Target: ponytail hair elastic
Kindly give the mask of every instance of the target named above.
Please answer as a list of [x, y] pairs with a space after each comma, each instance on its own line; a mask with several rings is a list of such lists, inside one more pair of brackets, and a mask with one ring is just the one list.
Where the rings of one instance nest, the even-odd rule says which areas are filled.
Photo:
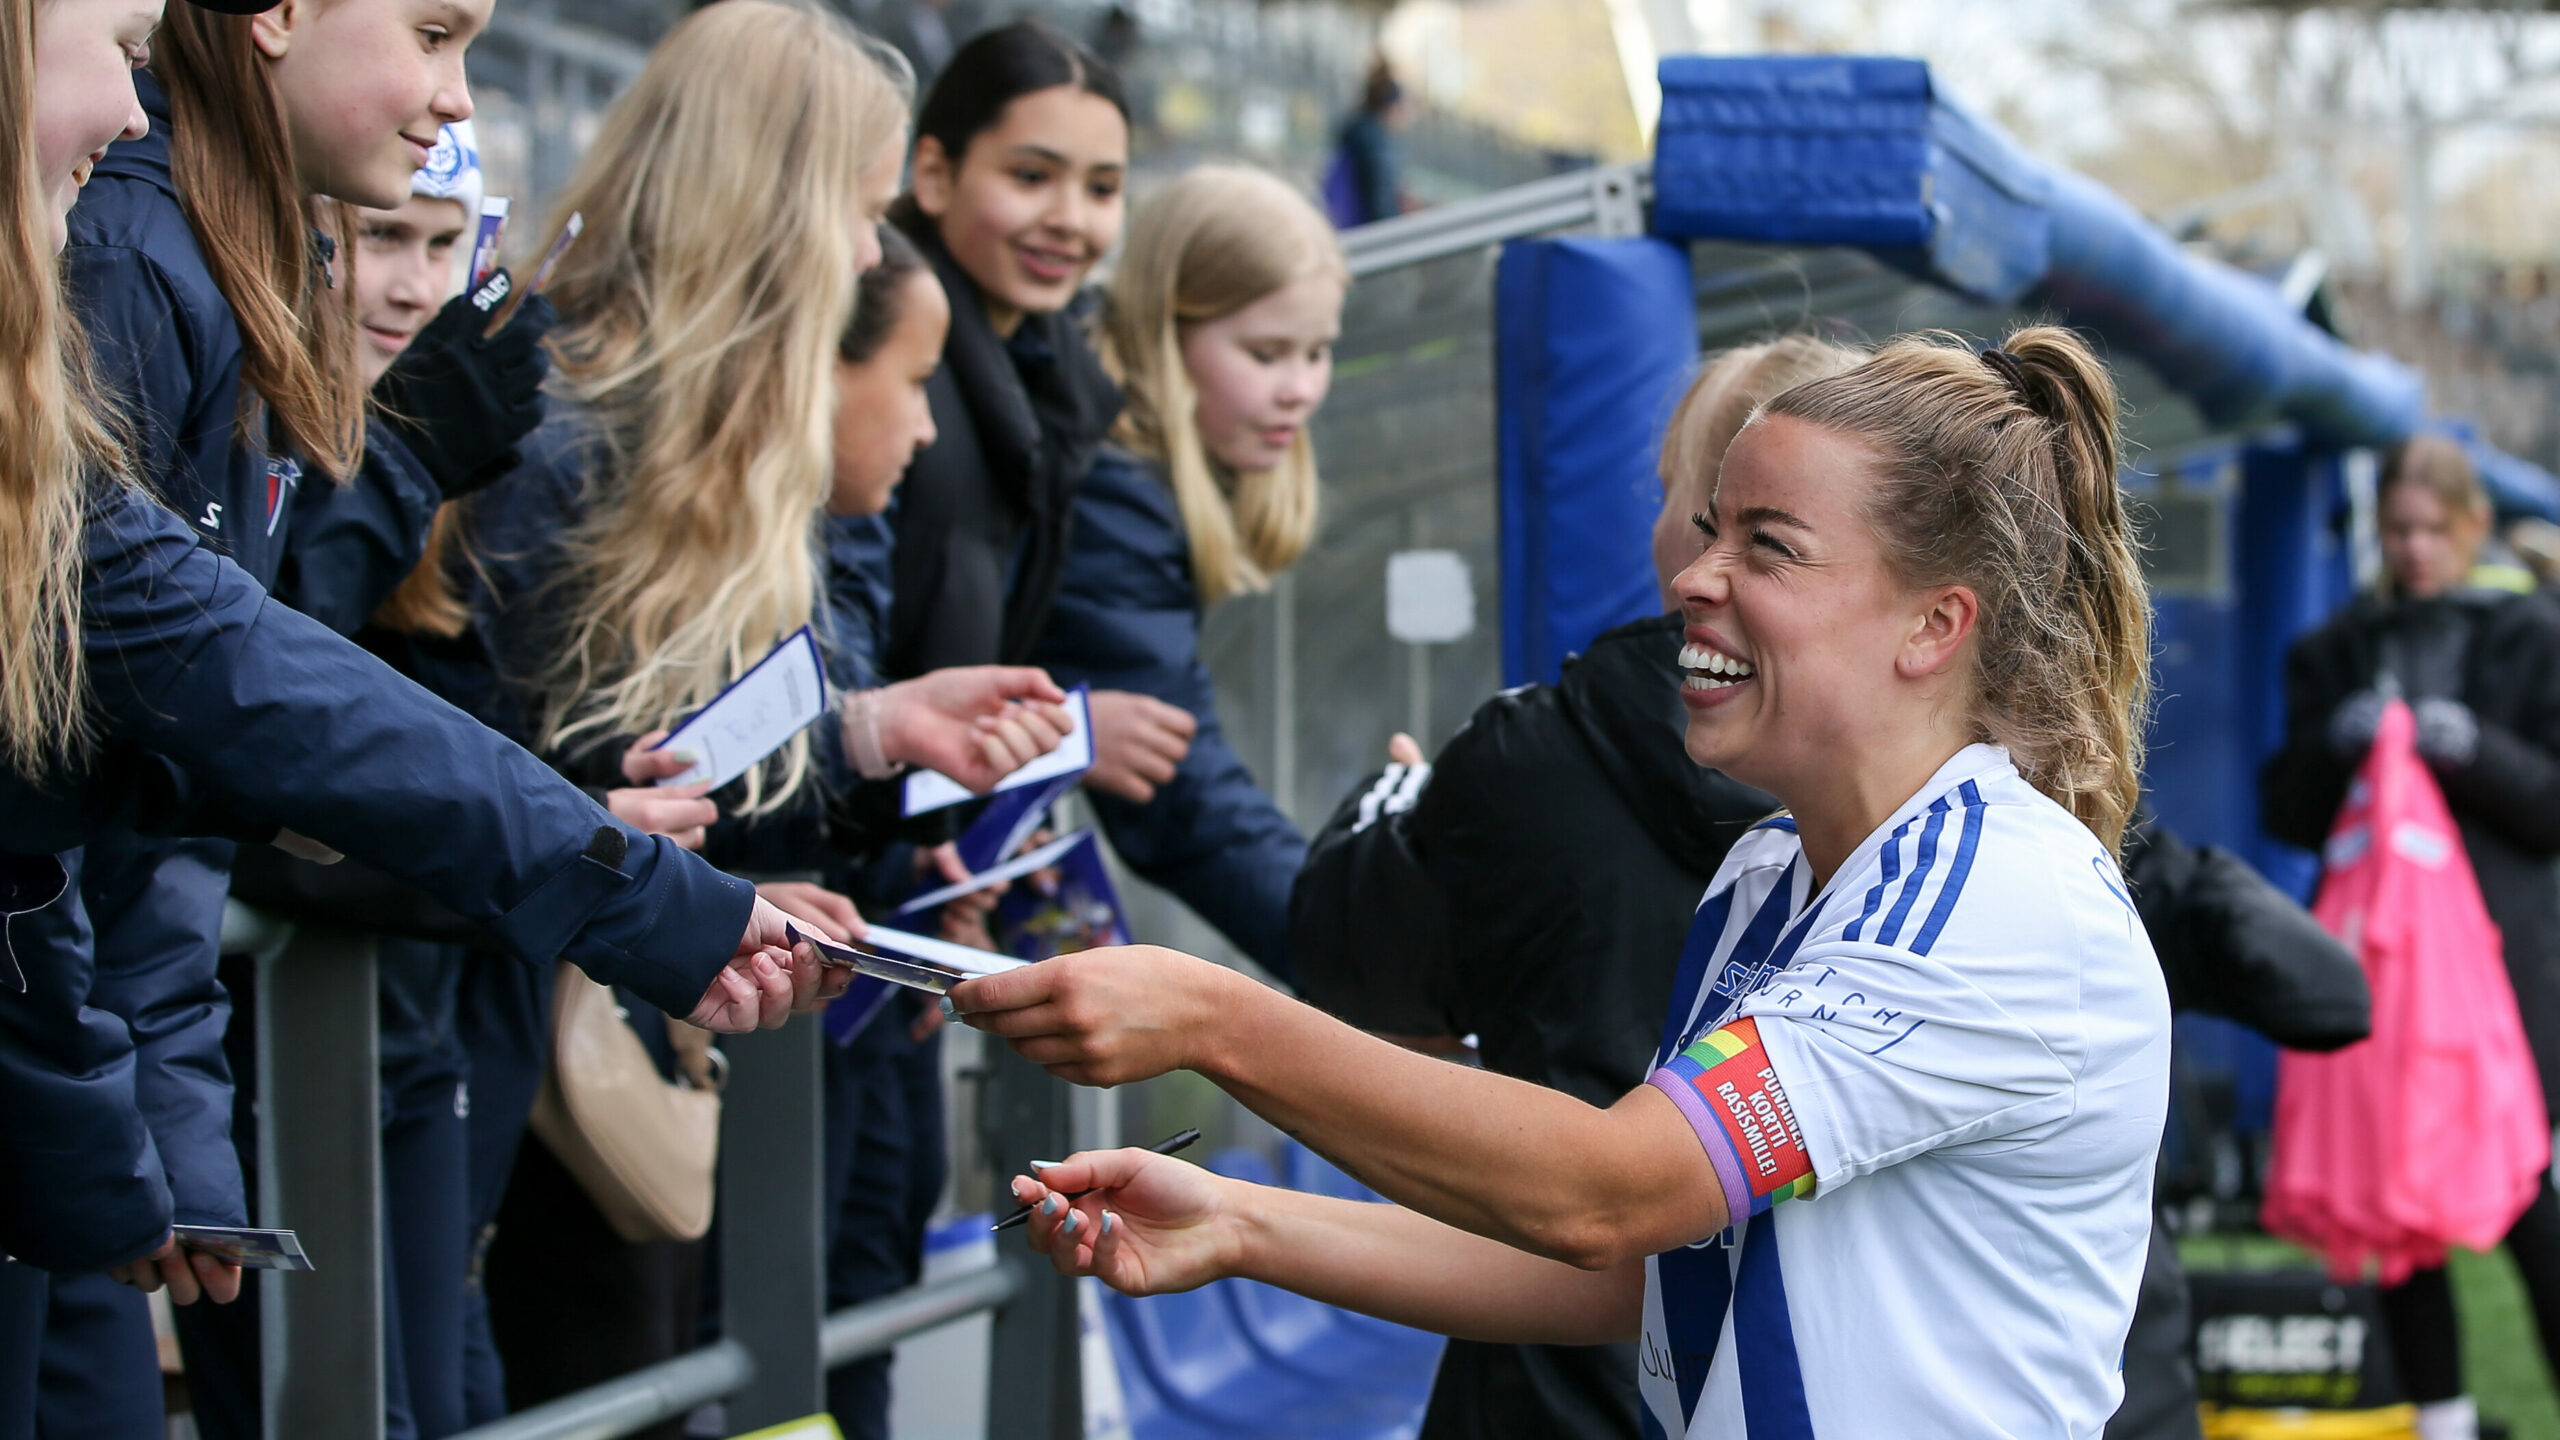
[[2004, 349], [1994, 346], [1981, 351], [1979, 357], [1984, 364], [2002, 377], [2009, 387], [2018, 392], [2020, 399], [2029, 403], [2032, 409], [2031, 395], [2025, 366], [2019, 358]]

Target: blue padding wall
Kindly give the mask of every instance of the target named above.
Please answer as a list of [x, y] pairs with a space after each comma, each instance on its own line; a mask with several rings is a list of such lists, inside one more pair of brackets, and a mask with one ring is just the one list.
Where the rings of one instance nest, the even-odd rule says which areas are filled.
[[1657, 132], [1654, 230], [1668, 236], [1856, 246], [1995, 304], [2015, 300], [2044, 275], [2048, 264], [2047, 176], [1993, 131], [1937, 100], [1926, 63], [1904, 58], [1803, 56], [1720, 57], [1678, 56], [1661, 61], [1662, 110]]
[[1662, 498], [1656, 466], [1662, 427], [1697, 359], [1692, 277], [1686, 248], [1660, 239], [1519, 240], [1505, 246], [1495, 278], [1503, 660], [1506, 684], [1554, 681], [1565, 657], [1611, 626], [1660, 612], [1648, 537]]

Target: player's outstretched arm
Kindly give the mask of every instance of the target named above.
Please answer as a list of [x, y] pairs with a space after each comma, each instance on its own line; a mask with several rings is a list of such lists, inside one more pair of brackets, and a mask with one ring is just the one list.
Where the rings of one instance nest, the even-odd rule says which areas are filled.
[[1640, 1325], [1644, 1278], [1641, 1259], [1595, 1273], [1527, 1254], [1398, 1207], [1310, 1195], [1226, 1179], [1176, 1159], [1127, 1149], [1084, 1153], [1012, 1182], [1015, 1199], [1034, 1206], [1028, 1241], [1064, 1275], [1095, 1275], [1124, 1293], [1139, 1295], [1187, 1290], [1228, 1275], [1256, 1279], [1331, 1304], [1425, 1330], [1494, 1343], [1591, 1345], [1634, 1338]]

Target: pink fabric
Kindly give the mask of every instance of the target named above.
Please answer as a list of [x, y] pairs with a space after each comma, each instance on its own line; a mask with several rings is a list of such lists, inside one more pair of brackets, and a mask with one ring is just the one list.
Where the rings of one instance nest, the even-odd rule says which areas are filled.
[[2334, 1276], [2351, 1279], [2374, 1267], [2384, 1283], [2397, 1283], [2418, 1267], [2442, 1263], [2448, 1245], [2484, 1250], [2495, 1245], [2531, 1201], [2551, 1158], [2551, 1130], [2503, 960], [2501, 944], [2441, 792], [2415, 750], [2412, 712], [2394, 700], [2324, 847], [2324, 874], [2314, 914], [2357, 954], [2369, 981], [2374, 1006], [2372, 1038], [2329, 1055], [2287, 1052], [2280, 1058], [2272, 1162], [2262, 1220], [2268, 1230], [2320, 1251]]

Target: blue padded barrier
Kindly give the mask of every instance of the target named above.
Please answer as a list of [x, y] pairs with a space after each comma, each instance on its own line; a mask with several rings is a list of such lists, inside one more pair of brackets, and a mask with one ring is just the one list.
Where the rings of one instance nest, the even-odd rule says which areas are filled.
[[[1443, 1343], [1440, 1337], [1340, 1310], [1255, 1282], [1226, 1279], [1185, 1294], [1134, 1299], [1109, 1294], [1104, 1313], [1117, 1360], [1131, 1432], [1141, 1440], [1409, 1440], [1417, 1434]], [[1257, 1150], [1229, 1149], [1212, 1156], [1207, 1167], [1222, 1175], [1356, 1200], [1377, 1200], [1376, 1195], [1300, 1146], [1286, 1141], [1279, 1173]]]
[[1663, 425], [1697, 359], [1693, 284], [1686, 247], [1655, 239], [1564, 239], [1511, 241], [1502, 251], [1495, 286], [1504, 683], [1554, 682], [1563, 658], [1609, 627], [1660, 612], [1648, 536], [1662, 497], [1656, 464]]
[[1811, 56], [1759, 57], [1679, 56], [1660, 62], [1663, 107], [1657, 133], [1654, 230], [1666, 236], [1854, 246], [1994, 304], [2015, 301], [2047, 270], [2046, 176], [1994, 131], [1936, 99], [1926, 63], [1912, 59]]
[[2423, 385], [2414, 371], [2386, 357], [2355, 352], [2302, 316], [2266, 281], [2185, 251], [2125, 202], [2092, 181], [2024, 155], [2002, 132], [1938, 95], [1922, 61], [1828, 57], [1684, 57], [1662, 61], [1663, 108], [1655, 164], [1654, 231], [1665, 236], [1856, 246], [1986, 302], [2042, 304], [2148, 364], [2220, 426], [2291, 421], [2315, 448], [2389, 444], [2411, 433], [2423, 414]]
[[2460, 442], [2477, 470], [2502, 521], [2526, 515], [2560, 523], [2560, 477], [2532, 461], [2504, 452], [2485, 440], [2468, 420], [2448, 419], [2433, 420], [2427, 428], [2448, 434]]
[[2094, 330], [2114, 346], [2141, 358], [2216, 424], [2231, 427], [2281, 420], [2298, 425], [2307, 444], [2322, 449], [2389, 444], [2410, 434], [2424, 414], [2424, 386], [2416, 371], [2387, 356], [2353, 350], [2311, 323], [2264, 280], [2184, 250], [2119, 197], [2087, 178], [2056, 170], [2053, 187], [2052, 263], [2040, 295], [2072, 324]]

